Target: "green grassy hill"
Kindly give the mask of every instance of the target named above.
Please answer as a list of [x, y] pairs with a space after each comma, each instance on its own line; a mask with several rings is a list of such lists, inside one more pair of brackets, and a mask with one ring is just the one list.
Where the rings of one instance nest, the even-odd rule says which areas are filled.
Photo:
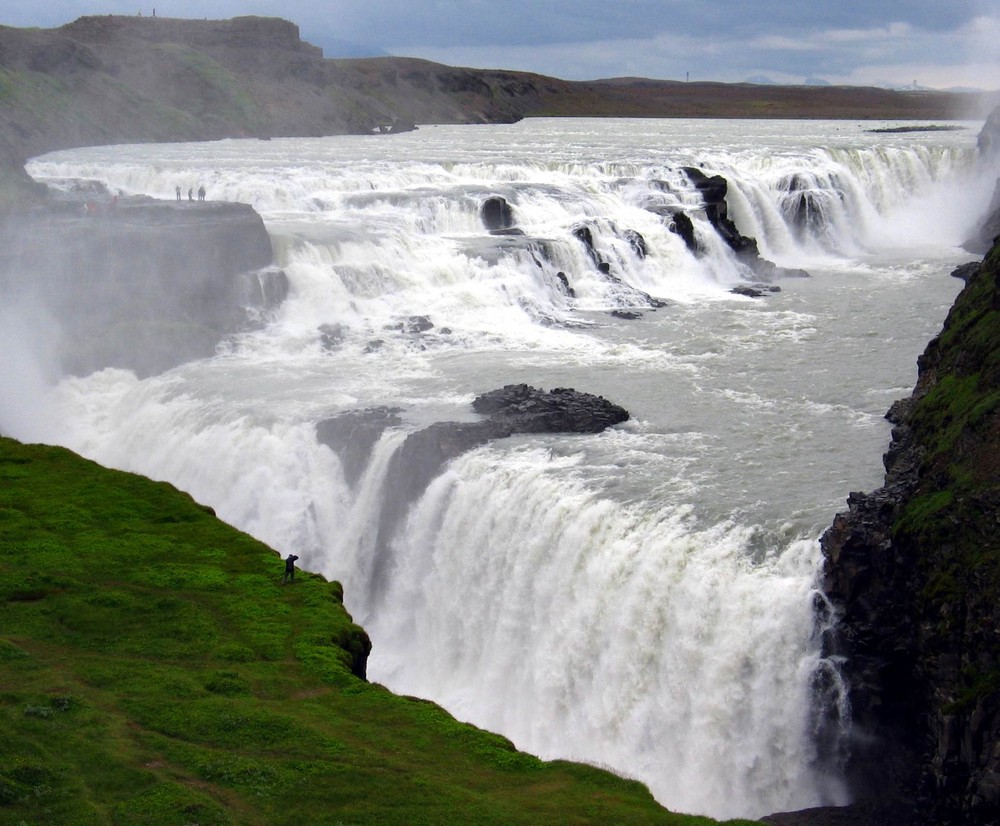
[[540, 760], [516, 750], [506, 739], [458, 722], [431, 702], [399, 697], [354, 675], [363, 670], [367, 638], [343, 608], [340, 584], [303, 572], [293, 586], [281, 587], [282, 563], [276, 551], [217, 520], [209, 510], [167, 484], [103, 468], [60, 448], [25, 445], [0, 437], [0, 823], [7, 824], [408, 824], [542, 823], [691, 824], [712, 822], [663, 811], [642, 784], [588, 766]]

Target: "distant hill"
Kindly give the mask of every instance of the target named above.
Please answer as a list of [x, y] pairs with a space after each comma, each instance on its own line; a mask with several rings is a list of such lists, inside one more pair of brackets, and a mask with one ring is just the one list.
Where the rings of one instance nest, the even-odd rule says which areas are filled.
[[407, 128], [414, 124], [508, 122], [531, 116], [747, 117], [930, 119], [985, 116], [993, 100], [983, 94], [932, 92], [903, 93], [874, 88], [779, 86], [664, 81], [632, 78], [577, 83], [525, 72], [458, 68], [406, 57], [325, 58], [322, 50], [301, 40], [295, 24], [274, 18], [245, 17], [228, 20], [195, 20], [123, 16], [90, 16], [50, 31], [0, 27], [0, 161], [14, 162], [47, 151], [84, 144], [211, 139], [226, 137], [312, 136]]

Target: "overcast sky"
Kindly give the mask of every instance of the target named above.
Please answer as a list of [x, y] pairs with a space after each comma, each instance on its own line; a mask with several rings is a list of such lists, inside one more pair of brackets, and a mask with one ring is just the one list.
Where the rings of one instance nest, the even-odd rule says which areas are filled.
[[56, 26], [88, 13], [155, 14], [162, 17], [223, 18], [247, 14], [282, 16], [298, 24], [304, 39], [322, 47], [328, 57], [383, 53], [421, 57], [453, 65], [527, 70], [569, 79], [630, 76], [734, 82], [765, 77], [777, 82], [800, 83], [811, 80], [858, 85], [917, 85], [935, 88], [968, 87], [1000, 90], [1000, 0], [695, 0], [367, 0], [1, 0], [0, 23], [15, 26]]

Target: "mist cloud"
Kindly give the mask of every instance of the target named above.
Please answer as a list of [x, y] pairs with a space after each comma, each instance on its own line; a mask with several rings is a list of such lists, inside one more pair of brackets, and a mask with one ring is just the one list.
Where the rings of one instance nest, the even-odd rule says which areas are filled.
[[27, 297], [11, 301], [8, 295], [5, 304], [0, 310], [0, 434], [26, 441], [42, 441], [49, 430], [51, 416], [49, 399], [52, 389], [59, 376], [58, 359], [59, 325], [40, 303]]

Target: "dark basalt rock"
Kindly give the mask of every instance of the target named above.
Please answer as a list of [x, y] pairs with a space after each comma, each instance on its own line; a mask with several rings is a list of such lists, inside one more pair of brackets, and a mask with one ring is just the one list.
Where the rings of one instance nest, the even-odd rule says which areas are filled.
[[868, 801], [843, 807], [826, 806], [791, 812], [777, 813], [760, 818], [761, 822], [774, 826], [908, 826], [911, 812], [906, 806], [890, 800]]
[[379, 134], [398, 134], [417, 130], [418, 128], [411, 118], [397, 117], [391, 123], [385, 124], [380, 124], [375, 131]]
[[485, 200], [480, 209], [480, 218], [485, 228], [491, 232], [502, 233], [511, 231], [514, 227], [514, 221], [513, 210], [505, 198], [498, 196], [491, 196]]
[[977, 261], [964, 264], [957, 267], [951, 272], [951, 276], [959, 279], [966, 283], [979, 272], [981, 263]]
[[709, 176], [696, 167], [684, 167], [683, 171], [702, 196], [706, 215], [710, 223], [719, 235], [734, 252], [739, 260], [753, 271], [757, 278], [768, 280], [778, 277], [803, 277], [809, 275], [804, 271], [781, 268], [761, 257], [756, 239], [741, 234], [734, 222], [729, 218], [726, 197], [728, 190], [728, 181], [720, 175]]
[[608, 314], [616, 318], [624, 320], [638, 320], [643, 318], [643, 314], [638, 311], [617, 309], [612, 311]]
[[585, 225], [575, 227], [572, 231], [572, 235], [583, 244], [595, 265], [599, 267], [603, 263], [600, 258], [596, 250], [591, 228]]
[[560, 285], [562, 290], [569, 298], [576, 298], [575, 292], [569, 282], [568, 278], [564, 272], [560, 271], [556, 273], [556, 277]]
[[739, 255], [752, 256], [759, 256], [759, 251], [755, 240], [740, 233], [735, 224], [728, 216], [728, 205], [726, 201], [726, 195], [728, 191], [728, 181], [720, 175], [709, 176], [699, 169], [686, 166], [683, 170], [702, 197], [707, 218], [720, 237]]
[[745, 285], [738, 285], [729, 290], [730, 293], [751, 298], [761, 298], [781, 291], [780, 287], [773, 285], [751, 284]]
[[390, 329], [408, 334], [419, 334], [433, 329], [435, 325], [431, 321], [428, 316], [416, 315], [403, 319], [388, 327]]
[[473, 403], [473, 409], [511, 427], [514, 433], [596, 433], [629, 419], [627, 411], [601, 397], [564, 388], [553, 389], [550, 393], [522, 384], [509, 386], [478, 396]]
[[678, 210], [671, 215], [668, 229], [672, 232], [678, 235], [682, 239], [689, 250], [696, 255], [702, 255], [703, 251], [697, 241], [695, 235], [694, 226], [691, 219], [685, 212]]
[[623, 236], [639, 259], [645, 259], [648, 254], [648, 246], [646, 241], [642, 234], [635, 230], [629, 229], [624, 231]]

